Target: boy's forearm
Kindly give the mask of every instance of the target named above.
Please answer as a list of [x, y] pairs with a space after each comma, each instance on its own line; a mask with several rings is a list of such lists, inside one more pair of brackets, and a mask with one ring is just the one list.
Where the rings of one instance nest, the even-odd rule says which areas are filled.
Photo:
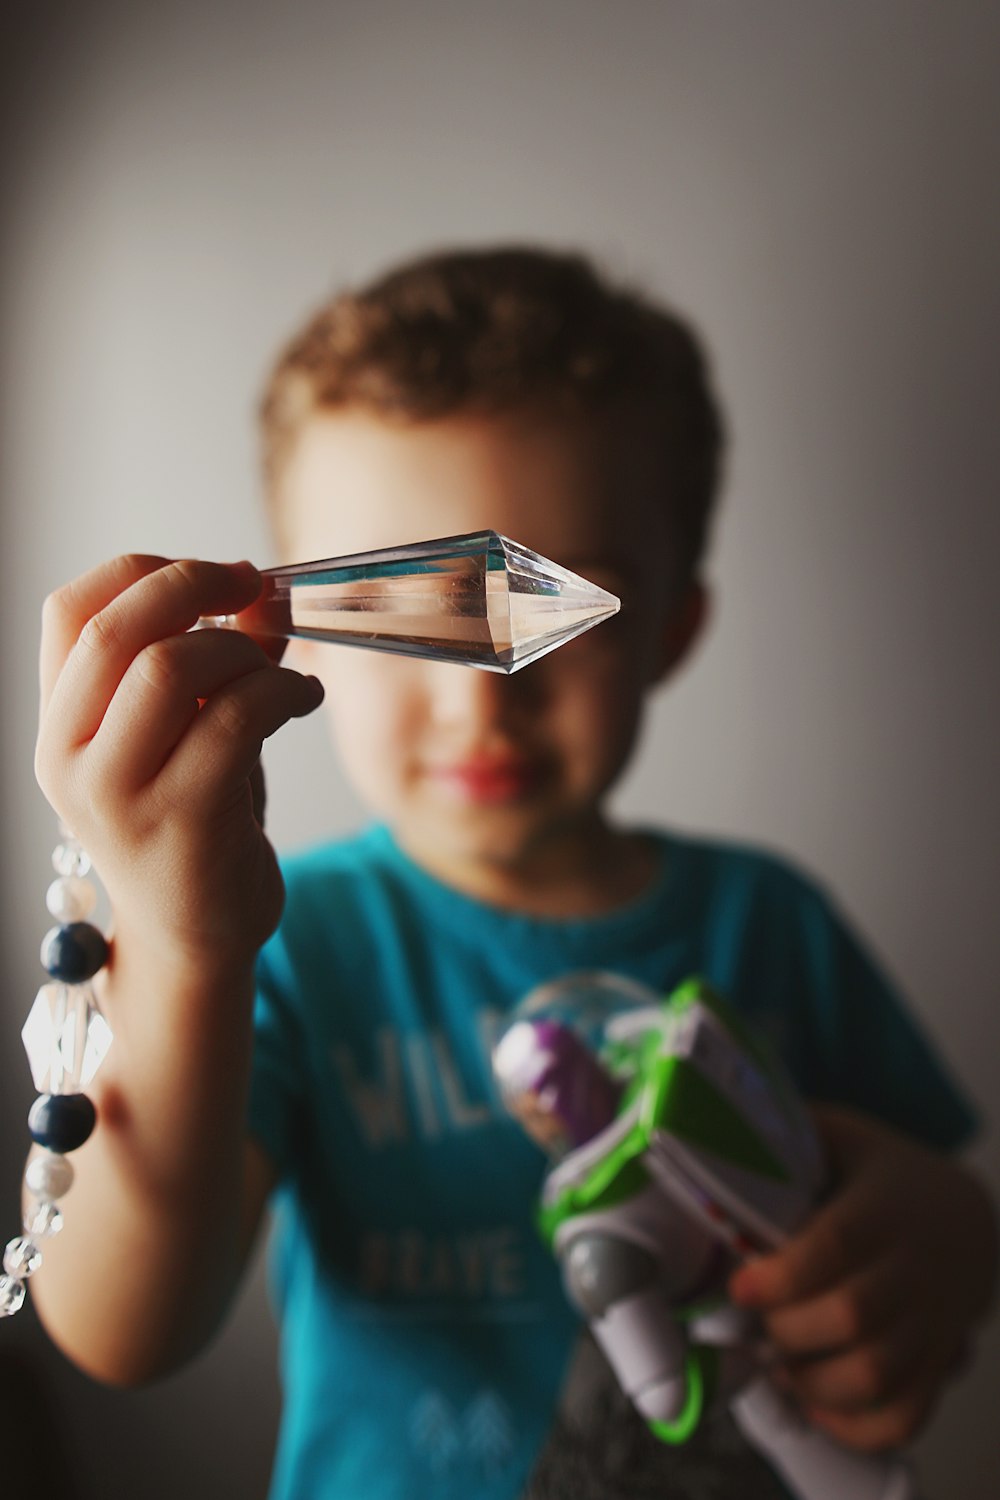
[[33, 1297], [45, 1327], [69, 1356], [92, 1375], [112, 1383], [133, 1384], [165, 1372], [201, 1347], [214, 1332], [240, 1274], [244, 1124], [252, 1042], [253, 969], [248, 959], [197, 966], [165, 956], [155, 961], [146, 944], [117, 937], [101, 996], [116, 1040], [90, 1091], [98, 1109], [98, 1125], [87, 1144], [71, 1156], [76, 1178], [64, 1204], [64, 1229], [43, 1244], [43, 1264], [33, 1280]]

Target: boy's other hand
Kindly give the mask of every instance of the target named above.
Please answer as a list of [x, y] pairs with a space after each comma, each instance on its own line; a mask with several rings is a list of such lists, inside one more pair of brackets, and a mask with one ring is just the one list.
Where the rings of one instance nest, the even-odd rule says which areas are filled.
[[318, 682], [276, 665], [261, 645], [240, 631], [191, 629], [202, 615], [237, 613], [258, 598], [261, 577], [249, 563], [233, 565], [132, 555], [103, 564], [49, 597], [44, 607], [40, 665], [40, 714], [35, 773], [49, 801], [91, 854], [115, 908], [116, 936], [137, 931], [154, 952], [198, 959], [252, 955], [277, 924], [284, 894], [275, 856], [262, 831], [262, 783], [258, 763], [262, 741], [292, 717], [309, 713], [323, 698]]
[[814, 1111], [833, 1167], [834, 1193], [801, 1230], [778, 1251], [744, 1265], [731, 1277], [729, 1293], [736, 1304], [757, 1310], [780, 1359], [773, 1372], [777, 1383], [800, 1401], [810, 1420], [851, 1446], [867, 1451], [902, 1446], [924, 1426], [944, 1383], [963, 1356], [971, 1326], [985, 1311], [991, 1298], [997, 1258], [996, 1226], [990, 1202], [976, 1179], [956, 1163], [859, 1112], [825, 1106]]

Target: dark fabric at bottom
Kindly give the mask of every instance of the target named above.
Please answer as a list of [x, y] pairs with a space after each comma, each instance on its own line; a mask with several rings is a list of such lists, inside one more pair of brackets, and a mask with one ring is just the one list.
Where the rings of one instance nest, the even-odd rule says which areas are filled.
[[655, 1439], [616, 1383], [602, 1354], [588, 1334], [578, 1342], [565, 1387], [558, 1416], [524, 1494], [524, 1500], [788, 1500], [788, 1491], [746, 1441], [725, 1409], [710, 1411], [688, 1443], [673, 1447]]

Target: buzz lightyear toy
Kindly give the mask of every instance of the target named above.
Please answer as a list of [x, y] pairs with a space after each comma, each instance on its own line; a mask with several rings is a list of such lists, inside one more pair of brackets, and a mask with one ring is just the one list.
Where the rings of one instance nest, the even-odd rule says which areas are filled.
[[686, 1441], [713, 1400], [726, 1400], [739, 1427], [799, 1500], [916, 1500], [908, 1467], [897, 1457], [862, 1455], [815, 1429], [766, 1376], [768, 1354], [756, 1316], [736, 1309], [724, 1298], [727, 1278], [741, 1258], [775, 1248], [802, 1223], [824, 1188], [823, 1156], [810, 1117], [779, 1064], [704, 981], [689, 980], [663, 1001], [652, 991], [616, 974], [574, 974], [534, 991], [522, 1002], [494, 1050], [494, 1069], [506, 1107], [555, 1161], [543, 1182], [538, 1212], [539, 1228], [559, 1261], [569, 1298], [586, 1319], [618, 1382], [657, 1438], [670, 1444]]

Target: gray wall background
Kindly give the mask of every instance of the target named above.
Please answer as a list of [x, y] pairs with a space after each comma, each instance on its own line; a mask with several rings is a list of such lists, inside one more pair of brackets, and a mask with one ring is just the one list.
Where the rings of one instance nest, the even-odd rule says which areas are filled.
[[[36, 6], [12, 26], [2, 133], [2, 750], [4, 987], [0, 999], [0, 1188], [12, 1234], [30, 1088], [17, 1034], [36, 987], [53, 824], [31, 775], [38, 609], [46, 591], [108, 555], [127, 549], [269, 560], [257, 496], [251, 406], [274, 346], [328, 289], [430, 245], [520, 237], [582, 246], [689, 310], [706, 330], [733, 429], [733, 460], [714, 566], [718, 618], [693, 670], [653, 707], [642, 752], [617, 798], [622, 814], [750, 837], [786, 851], [825, 877], [897, 976], [983, 1109], [993, 1111], [1000, 1075], [995, 901], [1000, 887], [998, 642], [1000, 251], [999, 10], [988, 3], [875, 0], [871, 3], [447, 3], [131, 5], [95, 0], [85, 7]], [[90, 1386], [45, 1345], [30, 1312], [0, 1330], [0, 1347], [33, 1359], [58, 1407], [56, 1427], [87, 1497], [264, 1495], [277, 1414], [274, 1337], [258, 1267], [230, 1327], [197, 1367], [153, 1390], [121, 1396]], [[1000, 1482], [996, 1405], [1000, 1344], [995, 1326], [920, 1447], [928, 1495], [988, 1500]], [[280, 848], [362, 816], [329, 762], [320, 724], [292, 724], [268, 751], [273, 835]], [[1000, 1185], [996, 1132], [986, 1132], [976, 1161]]]

